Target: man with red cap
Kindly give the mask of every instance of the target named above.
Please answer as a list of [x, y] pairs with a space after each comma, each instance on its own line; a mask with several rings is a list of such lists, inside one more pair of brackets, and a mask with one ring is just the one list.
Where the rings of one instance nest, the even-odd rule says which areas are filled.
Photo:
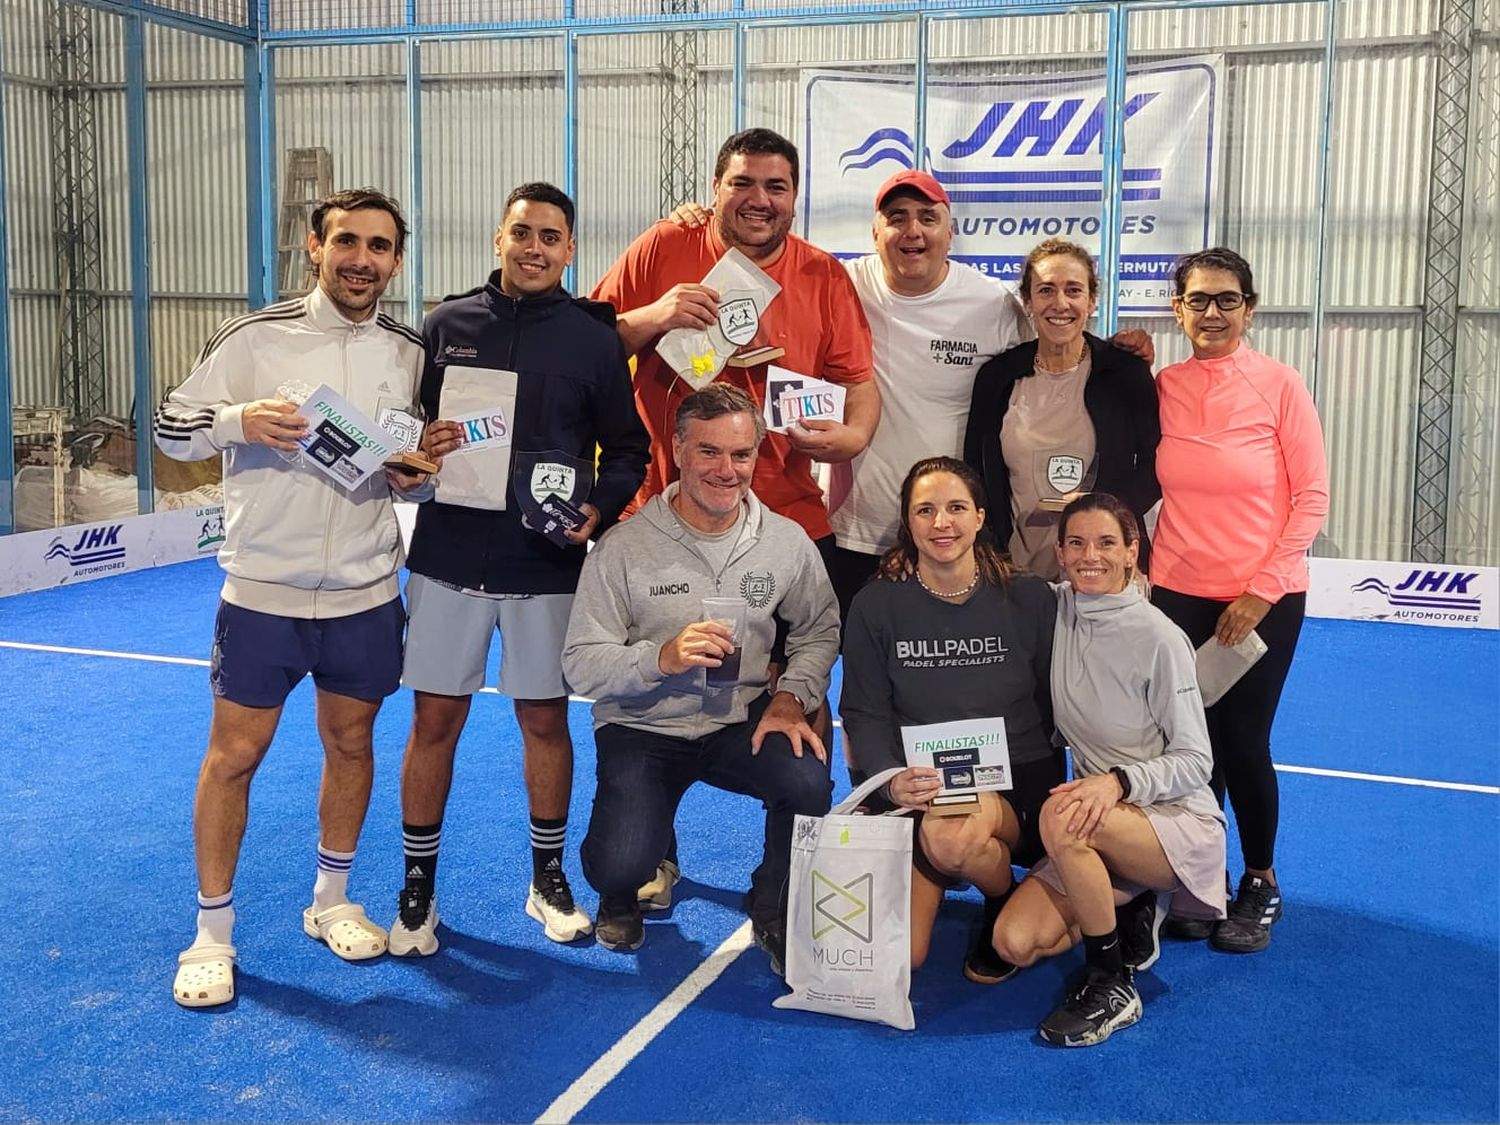
[[832, 578], [844, 617], [856, 593], [874, 573], [881, 555], [896, 544], [901, 484], [910, 465], [927, 456], [960, 456], [975, 374], [986, 360], [1033, 336], [1015, 287], [948, 258], [952, 235], [951, 203], [945, 188], [928, 172], [908, 168], [888, 178], [876, 194], [873, 227], [875, 253], [845, 263], [873, 331], [875, 381], [882, 399], [882, 423], [867, 448], [847, 464], [836, 466], [830, 493], [831, 520], [836, 540]]
[[[928, 171], [906, 169], [887, 178], [876, 194], [873, 227], [875, 253], [845, 263], [871, 326], [875, 382], [881, 397], [883, 419], [868, 447], [846, 464], [835, 465], [830, 495], [831, 522], [836, 540], [831, 575], [844, 617], [855, 594], [875, 572], [880, 557], [896, 543], [901, 484], [910, 466], [921, 458], [944, 455], [961, 458], [975, 375], [986, 360], [1035, 336], [1015, 287], [948, 258], [953, 232], [950, 198], [943, 185]], [[1150, 339], [1137, 329], [1116, 343], [1151, 359]]]

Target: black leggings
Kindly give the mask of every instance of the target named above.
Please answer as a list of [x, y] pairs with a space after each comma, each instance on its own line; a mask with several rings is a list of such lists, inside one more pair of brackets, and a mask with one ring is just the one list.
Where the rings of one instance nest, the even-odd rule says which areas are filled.
[[[1222, 808], [1227, 789], [1237, 823], [1244, 863], [1247, 869], [1269, 870], [1273, 865], [1279, 814], [1279, 789], [1271, 757], [1270, 734], [1286, 677], [1296, 649], [1305, 613], [1306, 593], [1287, 594], [1273, 606], [1255, 630], [1267, 646], [1267, 653], [1206, 714], [1214, 761], [1211, 785]], [[1185, 595], [1159, 586], [1152, 588], [1152, 602], [1185, 632], [1196, 649], [1212, 636], [1227, 601]]]

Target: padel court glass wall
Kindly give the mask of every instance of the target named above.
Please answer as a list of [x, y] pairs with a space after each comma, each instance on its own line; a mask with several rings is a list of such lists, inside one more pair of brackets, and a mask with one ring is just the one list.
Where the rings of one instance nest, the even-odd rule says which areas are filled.
[[[1163, 365], [1188, 353], [1164, 300], [1169, 253], [1227, 243], [1251, 260], [1262, 296], [1251, 343], [1302, 371], [1318, 404], [1329, 446], [1333, 510], [1314, 553], [1348, 558], [1500, 565], [1500, 246], [1500, 0], [838, 4], [810, 7], [780, 0], [176, 0], [160, 3], [0, 0], [0, 426], [13, 447], [0, 461], [0, 533], [47, 529], [217, 501], [218, 463], [177, 464], [152, 453], [149, 416], [219, 322], [312, 285], [302, 244], [311, 200], [334, 188], [374, 184], [401, 199], [414, 233], [384, 309], [414, 325], [442, 297], [480, 284], [493, 264], [490, 242], [507, 191], [522, 180], [551, 179], [578, 200], [578, 251], [569, 286], [586, 293], [635, 234], [683, 200], [705, 200], [718, 143], [734, 129], [764, 124], [797, 141], [805, 163], [797, 230], [841, 254], [867, 251], [870, 186], [902, 165], [974, 167], [948, 184], [955, 193], [955, 254], [1005, 276], [1026, 246], [1053, 232], [1072, 236], [1098, 254], [1104, 283], [1097, 328], [1146, 327]], [[1193, 204], [1172, 211], [1173, 175], [1194, 168]], [[1176, 98], [1172, 114], [1150, 111], [1154, 98]]]

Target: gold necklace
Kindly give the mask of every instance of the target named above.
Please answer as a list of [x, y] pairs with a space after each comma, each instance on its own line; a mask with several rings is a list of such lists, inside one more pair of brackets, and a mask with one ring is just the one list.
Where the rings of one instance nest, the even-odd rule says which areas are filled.
[[945, 592], [934, 589], [926, 584], [921, 576], [919, 567], [914, 569], [915, 576], [920, 587], [925, 591], [934, 596], [945, 599], [956, 599], [967, 595], [976, 589], [980, 577], [979, 569], [976, 563], [974, 576], [968, 585], [960, 590], [952, 592]]
[[1055, 375], [1064, 375], [1075, 371], [1082, 363], [1087, 352], [1087, 339], [1081, 340], [1078, 356], [1071, 366], [1059, 369], [1055, 369], [1045, 366], [1042, 359], [1039, 349], [1034, 361], [1034, 369], [1039, 373]]

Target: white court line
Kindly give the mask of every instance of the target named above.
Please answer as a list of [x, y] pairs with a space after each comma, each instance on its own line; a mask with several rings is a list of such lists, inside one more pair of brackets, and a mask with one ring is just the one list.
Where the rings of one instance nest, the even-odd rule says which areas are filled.
[[189, 658], [112, 651], [6, 641], [0, 641], [0, 647], [24, 650], [65, 654], [93, 656], [162, 663], [206, 667], [210, 666], [210, 661], [205, 659]]
[[[1279, 772], [1455, 791], [1500, 795], [1500, 786], [1444, 781], [1281, 764], [1276, 764], [1274, 768]], [[103, 657], [205, 667], [209, 666], [209, 660], [198, 659], [5, 641], [0, 641], [0, 647], [34, 651]], [[581, 696], [569, 695], [570, 702], [592, 704], [592, 700]], [[499, 694], [495, 687], [480, 688], [480, 693]], [[835, 720], [833, 726], [842, 727], [841, 721]]]
[[1274, 769], [1282, 772], [1410, 786], [1491, 794], [1500, 794], [1500, 787], [1495, 786], [1411, 778], [1281, 764], [1275, 764]]
[[[0, 648], [9, 648], [32, 651], [101, 657], [203, 667], [210, 667], [210, 661], [205, 659], [176, 657], [81, 648], [6, 641], [0, 641]], [[588, 699], [577, 695], [569, 697], [572, 702], [583, 703], [593, 703]], [[498, 689], [493, 687], [480, 688], [480, 693], [499, 694]]]
[[746, 920], [719, 947], [664, 999], [622, 1037], [539, 1115], [537, 1125], [566, 1125], [596, 1096], [678, 1015], [724, 972], [733, 961], [752, 944], [751, 923]]

